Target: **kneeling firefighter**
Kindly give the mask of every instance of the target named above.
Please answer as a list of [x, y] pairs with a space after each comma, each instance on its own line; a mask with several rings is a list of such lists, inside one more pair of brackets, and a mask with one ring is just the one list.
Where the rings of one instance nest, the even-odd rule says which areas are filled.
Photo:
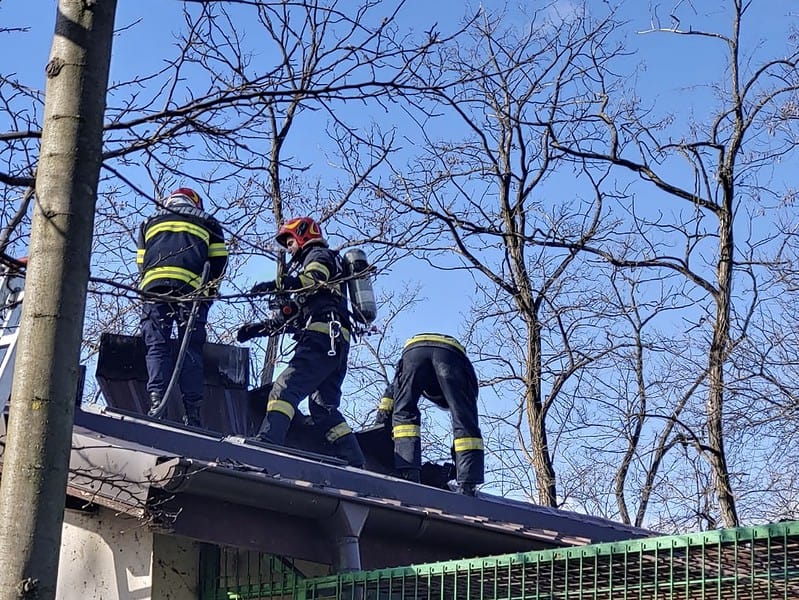
[[266, 415], [256, 437], [259, 441], [281, 445], [285, 443], [290, 424], [301, 401], [308, 396], [309, 412], [315, 426], [333, 447], [336, 454], [353, 466], [362, 467], [365, 459], [356, 437], [339, 410], [342, 384], [346, 374], [351, 332], [343, 278], [345, 269], [337, 252], [329, 248], [317, 223], [308, 216], [289, 220], [279, 228], [275, 240], [292, 255], [285, 275], [277, 280], [257, 283], [250, 292], [255, 294], [291, 295], [293, 302], [279, 311], [277, 320], [245, 325], [238, 330], [237, 339], [241, 342], [257, 337], [283, 332], [292, 332], [297, 343], [292, 358], [273, 384], [268, 397]]
[[388, 386], [379, 404], [376, 421], [382, 423], [392, 422], [395, 466], [400, 477], [416, 482], [420, 481], [421, 457], [420, 412], [418, 406], [420, 396], [424, 396], [440, 407], [449, 410], [452, 424], [454, 457], [457, 476], [457, 492], [472, 496], [476, 495], [476, 486], [484, 481], [484, 446], [478, 422], [477, 400], [478, 396], [478, 382], [473, 366], [461, 344], [451, 336], [435, 333], [422, 333], [407, 339], [400, 359], [396, 366], [394, 379]]

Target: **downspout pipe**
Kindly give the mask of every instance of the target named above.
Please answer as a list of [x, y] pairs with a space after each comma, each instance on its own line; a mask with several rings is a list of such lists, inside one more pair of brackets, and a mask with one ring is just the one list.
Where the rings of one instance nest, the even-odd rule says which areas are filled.
[[338, 506], [335, 512], [329, 519], [322, 522], [323, 526], [328, 533], [334, 552], [334, 561], [333, 568], [336, 573], [342, 573], [358, 571], [362, 570], [360, 550], [360, 536], [369, 513], [369, 508], [359, 504], [343, 501]]

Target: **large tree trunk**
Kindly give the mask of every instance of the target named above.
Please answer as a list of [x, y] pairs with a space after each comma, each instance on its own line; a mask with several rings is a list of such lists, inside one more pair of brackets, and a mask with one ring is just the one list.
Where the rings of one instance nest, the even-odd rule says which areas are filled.
[[74, 408], [79, 375], [79, 363], [97, 188], [101, 159], [103, 123], [116, 0], [59, 0], [54, 38], [48, 65], [44, 121], [36, 183], [37, 201], [34, 208], [25, 295], [10, 411], [0, 496], [0, 600], [24, 598], [55, 598], [57, 573]]

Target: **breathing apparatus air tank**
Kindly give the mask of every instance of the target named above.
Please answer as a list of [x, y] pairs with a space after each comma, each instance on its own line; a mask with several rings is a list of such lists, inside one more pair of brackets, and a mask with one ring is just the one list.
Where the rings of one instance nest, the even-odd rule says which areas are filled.
[[354, 316], [356, 320], [365, 325], [370, 325], [377, 317], [377, 308], [373, 288], [369, 272], [369, 264], [365, 252], [360, 249], [354, 248], [346, 251], [343, 257], [345, 271], [348, 278], [347, 285]]

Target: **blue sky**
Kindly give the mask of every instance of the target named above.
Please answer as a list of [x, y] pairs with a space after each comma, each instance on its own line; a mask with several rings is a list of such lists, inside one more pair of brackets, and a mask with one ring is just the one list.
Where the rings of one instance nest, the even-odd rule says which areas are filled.
[[[629, 47], [639, 49], [641, 53], [630, 59], [643, 65], [638, 81], [641, 93], [648, 95], [659, 110], [677, 101], [687, 102], [692, 112], [699, 114], [713, 102], [713, 92], [704, 83], [723, 66], [717, 44], [705, 39], [678, 39], [663, 33], [647, 32], [652, 26], [648, 3], [629, 1], [622, 5], [621, 15], [630, 21], [626, 29]], [[116, 36], [112, 61], [111, 82], [125, 80], [132, 74], [150, 72], [169, 52], [166, 48], [174, 43], [174, 33], [183, 27], [182, 2], [159, 0], [140, 0], [136, 2], [119, 2], [116, 25], [125, 34]], [[24, 35], [0, 35], [0, 54], [13, 58], [14, 69], [20, 78], [32, 87], [43, 88], [43, 74], [51, 43], [56, 3], [32, 2], [28, 0], [4, 0], [0, 6], [0, 17], [5, 27], [24, 27], [30, 30]], [[426, 276], [427, 264], [412, 261], [377, 284], [401, 285], [405, 281], [424, 280], [423, 295], [427, 300], [418, 311], [401, 319], [398, 330], [410, 333], [422, 330], [436, 330], [457, 334], [466, 306], [463, 296], [452, 291], [459, 289], [459, 276], [453, 273], [437, 272], [434, 277]], [[752, 44], [761, 45], [765, 51], [785, 46], [784, 25], [790, 13], [783, 3], [756, 2], [759, 15], [746, 26]], [[457, 0], [444, 0], [434, 3], [411, 0], [404, 11], [410, 26], [424, 32], [435, 21], [438, 30], [447, 31], [466, 10], [467, 5]], [[730, 25], [714, 22], [714, 18], [724, 14], [720, 10], [709, 18], [696, 13], [694, 21], [679, 24], [684, 28], [706, 27], [722, 31], [727, 31]], [[666, 9], [658, 9], [663, 25], [673, 25]], [[569, 11], [569, 2], [553, 4], [553, 10]], [[504, 2], [490, 0], [483, 4], [490, 8], [505, 6]], [[261, 279], [269, 273], [270, 267], [262, 264]], [[603, 2], [597, 8], [604, 10]]]
[[[708, 82], [723, 82], [725, 65], [719, 40], [682, 37], [651, 31], [650, 2], [626, 0], [620, 14], [629, 21], [625, 28], [626, 48], [633, 53], [624, 66], [631, 72], [637, 67], [636, 89], [652, 106], [653, 114], [675, 113], [678, 120], [692, 117], [705, 124], [714, 112], [716, 97]], [[174, 42], [174, 33], [183, 27], [182, 3], [170, 0], [140, 0], [133, 2], [118, 2], [117, 28], [126, 30], [115, 39], [110, 82], [128, 80], [131, 74], [152, 72], [171, 53], [168, 49]], [[394, 289], [420, 282], [424, 300], [412, 314], [406, 314], [397, 323], [393, 333], [400, 339], [421, 331], [438, 331], [458, 335], [465, 319], [472, 288], [471, 282], [452, 272], [432, 271], [425, 262], [409, 261], [377, 279], [377, 290]], [[55, 17], [55, 2], [23, 0], [1, 0], [0, 19], [4, 27], [29, 27], [30, 31], [22, 35], [0, 35], [0, 51], [21, 79], [31, 87], [42, 88]], [[797, 21], [797, 11], [790, 8], [791, 3], [757, 0], [751, 4], [752, 14], [745, 26], [747, 50], [757, 49], [764, 55], [774, 55], [796, 43], [786, 38], [786, 24]], [[464, 4], [456, 0], [427, 1], [409, 0], [406, 11], [418, 31], [424, 31], [436, 20], [439, 30], [447, 31], [464, 12]], [[691, 20], [685, 17], [679, 27], [728, 32], [731, 24], [719, 18], [725, 14], [719, 9], [709, 15], [695, 14]], [[644, 211], [661, 209], [660, 197], [644, 185], [636, 184], [635, 189], [640, 193], [637, 207]], [[263, 257], [253, 263], [253, 280], [269, 278], [273, 272], [271, 262]], [[562, 187], [557, 192], [563, 197], [579, 197], [587, 192], [568, 185], [568, 174], [557, 178]], [[700, 5], [699, 1], [674, 0], [665, 6], [679, 5], [684, 14], [690, 15], [692, 5]], [[505, 1], [489, 0], [483, 3], [488, 9], [506, 6]], [[550, 4], [553, 10], [569, 11], [570, 2]], [[310, 129], [298, 143], [313, 142], [316, 132]], [[666, 10], [660, 10], [663, 26], [673, 26]], [[606, 11], [607, 3], [594, 0], [588, 5]], [[701, 11], [714, 10], [712, 3], [701, 2]], [[493, 402], [496, 398], [488, 393], [481, 396], [484, 402]], [[796, 185], [790, 181], [777, 181], [777, 187]], [[782, 173], [796, 174], [797, 168], [787, 168]], [[683, 184], [689, 185], [688, 174], [682, 174]], [[720, 4], [728, 7], [729, 0]]]
[[[173, 55], [176, 33], [184, 28], [182, 13], [184, 3], [170, 0], [138, 0], [134, 2], [119, 1], [117, 7], [116, 28], [119, 33], [115, 36], [111, 64], [110, 83], [127, 80], [136, 75], [154, 71], [162, 64], [165, 57]], [[453, 294], [453, 290], [462, 289], [456, 274], [437, 272], [434, 277], [428, 277], [429, 266], [419, 261], [410, 262], [376, 281], [376, 292], [380, 293], [380, 286], [414, 286], [416, 281], [424, 281], [422, 296], [425, 300], [415, 312], [401, 317], [396, 324], [396, 335], [402, 339], [420, 331], [436, 331], [457, 335], [468, 306], [462, 294]], [[28, 0], [3, 0], [0, 4], [0, 18], [5, 28], [26, 28], [25, 34], [0, 35], [0, 54], [14, 58], [13, 71], [29, 86], [43, 90], [45, 84], [44, 71], [49, 55], [56, 13], [56, 2], [32, 2]], [[435, 22], [439, 22], [438, 29], [445, 32], [458, 24], [453, 19], [463, 13], [466, 5], [459, 0], [443, 0], [435, 3], [424, 2], [424, 11], [404, 11], [420, 21], [408, 25], [422, 31], [426, 30]], [[267, 257], [253, 261], [252, 281], [267, 279], [274, 275], [274, 265]], [[423, 4], [415, 0], [408, 5], [414, 8]]]

